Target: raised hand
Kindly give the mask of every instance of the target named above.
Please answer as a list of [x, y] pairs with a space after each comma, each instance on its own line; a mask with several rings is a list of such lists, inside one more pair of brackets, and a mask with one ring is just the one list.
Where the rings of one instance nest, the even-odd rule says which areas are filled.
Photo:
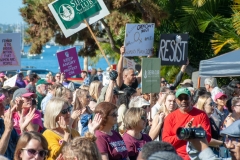
[[15, 102], [15, 103], [17, 107], [18, 108], [22, 108], [23, 101], [21, 97], [16, 97]]
[[2, 116], [1, 116], [4, 121], [5, 130], [11, 131], [13, 128], [13, 123], [12, 114], [12, 110], [11, 109], [7, 109], [9, 110]]
[[159, 124], [162, 124], [164, 122], [165, 114], [164, 113], [160, 113], [159, 116]]
[[94, 117], [94, 119], [93, 120], [89, 120], [88, 126], [89, 130], [89, 132], [93, 133], [94, 135], [95, 130], [98, 128], [102, 121], [102, 118], [100, 114], [98, 112]]
[[63, 116], [60, 116], [58, 122], [57, 122], [59, 127], [65, 131], [63, 132], [69, 132], [68, 124], [66, 122]]
[[123, 45], [120, 49], [121, 56], [122, 55], [125, 53], [125, 47]]
[[81, 115], [81, 110], [77, 110], [73, 111], [73, 112], [71, 116], [72, 119], [75, 120]]
[[192, 125], [194, 118], [192, 118], [185, 126], [185, 128], [191, 128], [192, 126]]
[[56, 160], [64, 160], [63, 155], [60, 153], [58, 157], [57, 156]]
[[24, 131], [34, 117], [35, 115], [35, 110], [37, 109], [33, 108], [33, 110], [31, 107], [26, 115], [23, 114], [23, 110], [22, 113], [20, 116], [20, 117], [19, 123], [21, 131]]

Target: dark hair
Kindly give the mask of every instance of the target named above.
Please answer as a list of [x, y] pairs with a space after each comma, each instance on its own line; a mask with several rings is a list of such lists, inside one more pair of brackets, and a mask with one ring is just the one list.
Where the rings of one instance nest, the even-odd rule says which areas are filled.
[[160, 151], [168, 151], [176, 153], [176, 152], [173, 146], [169, 143], [161, 141], [152, 141], [147, 143], [143, 146], [142, 151], [142, 159], [145, 159], [146, 160], [153, 154]]
[[160, 92], [168, 92], [166, 91], [171, 90], [167, 87], [165, 86], [160, 88]]
[[99, 129], [101, 129], [106, 125], [108, 117], [111, 111], [116, 109], [117, 111], [117, 106], [109, 102], [100, 102], [96, 107], [94, 112], [95, 114], [99, 113], [101, 115], [102, 119], [102, 121], [100, 125]]
[[193, 103], [196, 104], [198, 100], [199, 96], [205, 95], [206, 94], [210, 95], [210, 93], [206, 91], [206, 89], [202, 87], [200, 88], [195, 91], [193, 97], [192, 95], [193, 101]]
[[35, 73], [33, 73], [29, 75], [29, 79], [31, 83], [32, 81], [33, 83], [34, 79], [38, 78], [38, 75]]
[[135, 93], [136, 93], [136, 90], [134, 88], [128, 87], [123, 90], [124, 92], [124, 93], [119, 95], [118, 97], [117, 106], [119, 106], [123, 104], [128, 108], [128, 105], [130, 101], [131, 96]]

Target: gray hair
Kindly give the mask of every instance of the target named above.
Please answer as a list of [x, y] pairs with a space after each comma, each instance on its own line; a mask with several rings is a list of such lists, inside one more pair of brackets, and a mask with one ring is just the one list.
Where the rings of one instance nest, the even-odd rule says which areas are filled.
[[211, 85], [209, 86], [213, 88], [217, 86], [217, 82], [216, 78], [212, 77], [208, 77], [207, 79], [206, 77], [204, 84]]

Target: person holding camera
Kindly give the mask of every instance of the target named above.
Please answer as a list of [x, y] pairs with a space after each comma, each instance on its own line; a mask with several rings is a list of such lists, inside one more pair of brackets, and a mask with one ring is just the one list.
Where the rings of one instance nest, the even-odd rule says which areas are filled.
[[191, 94], [189, 90], [186, 88], [181, 88], [176, 91], [176, 101], [179, 107], [180, 108], [171, 113], [167, 116], [164, 123], [162, 136], [162, 140], [169, 143], [173, 145], [176, 150], [178, 155], [182, 157], [184, 160], [188, 160], [190, 159], [186, 151], [186, 149], [187, 141], [179, 139], [176, 134], [177, 129], [180, 127], [187, 128], [185, 127], [191, 128], [192, 126], [196, 126], [201, 125], [206, 132], [208, 142], [209, 141], [211, 140], [211, 131], [209, 119], [205, 112], [193, 107]]

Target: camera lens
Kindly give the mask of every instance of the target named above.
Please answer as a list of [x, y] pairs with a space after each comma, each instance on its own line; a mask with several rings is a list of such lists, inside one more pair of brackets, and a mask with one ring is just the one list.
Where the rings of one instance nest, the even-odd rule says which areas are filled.
[[187, 139], [189, 137], [189, 133], [187, 129], [185, 128], [180, 127], [180, 128], [177, 129], [177, 136], [180, 140]]

